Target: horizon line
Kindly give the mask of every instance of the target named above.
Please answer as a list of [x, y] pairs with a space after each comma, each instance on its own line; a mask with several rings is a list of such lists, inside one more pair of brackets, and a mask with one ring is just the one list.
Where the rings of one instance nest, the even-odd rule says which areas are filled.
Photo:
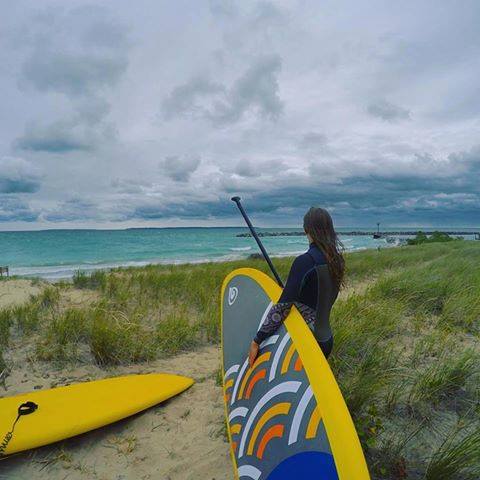
[[[243, 225], [234, 225], [230, 226], [193, 226], [141, 227], [107, 228], [81, 227], [45, 228], [26, 230], [0, 230], [0, 233], [21, 233], [67, 231], [118, 231], [141, 230], [158, 230], [191, 229], [229, 229], [240, 228], [248, 230], [248, 227]], [[476, 229], [480, 230], [480, 226], [427, 226], [399, 226], [385, 227], [382, 231], [388, 229], [392, 230], [409, 229], [415, 229], [436, 230], [440, 231], [445, 230]], [[344, 229], [372, 231], [377, 231], [377, 227], [355, 226], [339, 226], [334, 230]], [[256, 229], [297, 229], [302, 230], [302, 226], [255, 226]]]

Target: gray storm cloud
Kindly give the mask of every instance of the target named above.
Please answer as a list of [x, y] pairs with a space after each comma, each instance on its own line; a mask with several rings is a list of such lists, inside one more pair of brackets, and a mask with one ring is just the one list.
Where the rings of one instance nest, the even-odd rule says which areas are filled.
[[0, 228], [66, 226], [154, 226], [195, 223], [207, 225], [240, 223], [228, 199], [234, 193], [244, 197], [251, 212], [266, 225], [297, 225], [304, 210], [314, 203], [331, 209], [338, 225], [374, 225], [376, 221], [398, 225], [480, 225], [480, 199], [477, 182], [480, 172], [478, 77], [480, 73], [480, 5], [474, 1], [440, 7], [436, 1], [389, 3], [373, 0], [368, 10], [359, 2], [343, 0], [334, 3], [298, 0], [273, 2], [248, 0], [243, 2], [207, 0], [189, 3], [189, 14], [177, 3], [140, 1], [134, 4], [78, 1], [74, 4], [43, 0], [39, 2], [8, 2], [3, 6], [0, 51], [2, 106], [6, 113], [0, 117]]
[[252, 111], [267, 119], [276, 120], [281, 114], [283, 110], [283, 104], [279, 95], [279, 86], [277, 77], [281, 69], [281, 58], [277, 55], [271, 55], [256, 60], [234, 84], [231, 89], [225, 101], [215, 105], [215, 109], [211, 114], [211, 118], [215, 123], [224, 124], [234, 123], [241, 119], [243, 115], [250, 111]]
[[200, 156], [186, 156], [182, 157], [176, 156], [168, 156], [161, 162], [160, 167], [166, 176], [177, 182], [187, 182], [192, 174], [197, 170], [201, 162]]
[[7, 157], [2, 157], [0, 160], [0, 194], [13, 194], [22, 193], [31, 194], [36, 192], [40, 189], [41, 183], [41, 177], [37, 168], [30, 163], [21, 158]]
[[162, 108], [166, 119], [169, 120], [178, 115], [197, 115], [206, 116], [210, 115], [208, 107], [202, 105], [202, 101], [215, 97], [216, 95], [225, 93], [225, 88], [221, 85], [204, 78], [193, 78], [187, 82], [174, 88], [168, 97], [163, 101]]
[[410, 119], [410, 112], [406, 109], [402, 108], [384, 100], [370, 104], [368, 107], [368, 111], [372, 116], [377, 117], [383, 120], [393, 122], [401, 120], [406, 120]]
[[278, 92], [279, 87], [277, 76], [281, 69], [281, 58], [277, 55], [269, 55], [255, 60], [239, 78], [228, 88], [216, 82], [203, 78], [194, 78], [185, 83], [174, 88], [170, 94], [163, 102], [162, 107], [165, 117], [169, 119], [183, 115], [202, 116], [218, 126], [236, 123], [249, 112], [271, 120], [277, 119], [283, 111], [283, 105]]
[[43, 40], [28, 47], [29, 51], [19, 72], [20, 84], [26, 91], [33, 90], [39, 95], [62, 96], [69, 107], [69, 112], [49, 123], [34, 117], [26, 123], [24, 131], [12, 144], [23, 150], [63, 153], [92, 150], [98, 145], [114, 136], [116, 130], [106, 119], [110, 111], [110, 104], [106, 99], [110, 90], [118, 83], [128, 66], [128, 45], [126, 28], [112, 21], [108, 13], [102, 8], [78, 8], [66, 13], [61, 10], [55, 15], [49, 10], [49, 27], [40, 24], [38, 34]]
[[59, 49], [53, 51], [38, 47], [25, 62], [22, 73], [23, 80], [40, 91], [47, 92], [51, 91], [60, 92], [70, 96], [85, 95], [100, 88], [114, 84], [125, 70], [127, 63], [123, 55], [117, 55], [116, 50], [98, 53], [94, 51], [66, 52]]
[[87, 127], [76, 122], [68, 121], [58, 121], [48, 125], [44, 125], [32, 123], [26, 126], [24, 134], [16, 140], [16, 146], [20, 149], [34, 151], [42, 151], [54, 153], [65, 153], [77, 150], [83, 151], [90, 150], [95, 143], [93, 138], [94, 132]]

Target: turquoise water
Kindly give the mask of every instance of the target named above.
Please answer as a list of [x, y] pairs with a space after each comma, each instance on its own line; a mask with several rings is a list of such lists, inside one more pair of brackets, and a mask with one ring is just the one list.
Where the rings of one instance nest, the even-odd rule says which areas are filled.
[[[92, 230], [54, 230], [19, 232], [0, 232], [0, 265], [8, 265], [12, 275], [31, 276], [38, 276], [52, 280], [70, 277], [76, 270], [91, 271], [97, 269], [131, 265], [145, 265], [149, 263], [181, 263], [230, 260], [244, 258], [259, 251], [253, 238], [237, 238], [236, 234], [248, 232], [246, 228], [166, 228], [162, 229]], [[274, 256], [295, 255], [306, 250], [307, 242], [305, 237], [266, 237], [262, 239], [269, 253]], [[355, 250], [391, 246], [384, 240], [375, 240], [370, 236], [341, 236], [347, 250]], [[258, 229], [262, 231], [286, 231], [299, 229]]]

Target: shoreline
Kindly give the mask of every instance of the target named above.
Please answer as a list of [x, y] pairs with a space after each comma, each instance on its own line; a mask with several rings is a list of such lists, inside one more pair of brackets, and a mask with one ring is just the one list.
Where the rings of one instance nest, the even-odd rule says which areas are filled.
[[[248, 250], [248, 254], [241, 250], [236, 254], [232, 253], [221, 257], [213, 258], [205, 258], [194, 260], [177, 260], [173, 259], [163, 260], [144, 260], [134, 261], [130, 260], [93, 264], [86, 263], [78, 265], [54, 265], [22, 266], [18, 267], [10, 266], [10, 276], [15, 278], [28, 279], [34, 279], [36, 278], [48, 281], [52, 283], [59, 281], [70, 279], [78, 271], [88, 274], [98, 271], [108, 271], [119, 268], [140, 268], [152, 265], [166, 266], [185, 265], [196, 265], [212, 263], [216, 264], [232, 262], [244, 260], [249, 260], [251, 255], [262, 254], [253, 249]], [[307, 248], [305, 249], [282, 253], [269, 254], [270, 257], [280, 259], [293, 257], [304, 252]], [[346, 249], [344, 253], [351, 253], [372, 250], [378, 250], [379, 247], [366, 247], [360, 246]], [[385, 243], [380, 246], [381, 249], [394, 248], [401, 246], [400, 244], [395, 244]], [[32, 272], [18, 273], [18, 270], [31, 269]], [[52, 271], [44, 271], [50, 269], [56, 269]], [[65, 270], [65, 273], [59, 273]]]
[[[42, 278], [54, 282], [70, 278], [75, 272], [80, 271], [87, 273], [125, 267], [143, 267], [147, 265], [172, 265], [214, 263], [243, 260], [248, 260], [249, 255], [259, 253], [258, 247], [252, 238], [239, 237], [235, 235], [248, 235], [244, 229], [184, 229], [180, 232], [173, 229], [130, 230], [109, 232], [101, 231], [58, 231], [17, 233], [12, 239], [0, 238], [1, 264], [10, 268], [10, 275], [22, 278]], [[271, 257], [278, 258], [294, 256], [305, 251], [308, 247], [306, 238], [292, 235], [293, 229], [285, 235], [286, 230], [270, 229], [265, 232], [259, 230], [261, 235], [267, 235], [263, 242]], [[339, 230], [339, 236], [347, 253], [363, 250], [394, 247], [404, 243], [408, 237], [386, 237], [374, 239], [371, 234], [364, 236], [349, 236]], [[473, 234], [465, 238], [466, 242], [474, 239]]]
[[[383, 237], [388, 236], [398, 236], [405, 237], [416, 236], [416, 234], [420, 232], [428, 236], [432, 235], [438, 231], [447, 235], [468, 236], [475, 236], [480, 234], [476, 231], [474, 232], [462, 230], [425, 230], [411, 231], [403, 230], [379, 231], [381, 232], [362, 230], [353, 230], [355, 231], [337, 232], [339, 236], [371, 236], [377, 233]], [[287, 231], [274, 232], [266, 231], [257, 231], [257, 236], [262, 237], [305, 236], [304, 231], [295, 231], [291, 232]], [[248, 233], [241, 233], [236, 235], [237, 238], [251, 238], [253, 234], [246, 232]]]

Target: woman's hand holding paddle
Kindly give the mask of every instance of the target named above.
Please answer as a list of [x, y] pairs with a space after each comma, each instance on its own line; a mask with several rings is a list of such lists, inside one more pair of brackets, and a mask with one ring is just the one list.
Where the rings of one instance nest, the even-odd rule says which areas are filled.
[[250, 367], [252, 367], [258, 355], [259, 349], [259, 345], [254, 341], [251, 342], [249, 353], [249, 363]]

